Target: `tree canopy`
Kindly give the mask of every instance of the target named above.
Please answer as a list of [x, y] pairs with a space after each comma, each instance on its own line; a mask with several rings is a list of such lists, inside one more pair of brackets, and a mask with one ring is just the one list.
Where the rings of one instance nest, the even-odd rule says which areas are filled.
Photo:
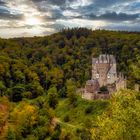
[[[60, 139], [65, 140], [78, 140], [88, 140], [92, 139], [97, 140], [140, 140], [140, 100], [140, 95], [133, 90], [135, 84], [140, 85], [140, 33], [136, 32], [109, 31], [101, 30], [97, 30], [93, 31], [85, 28], [74, 28], [72, 29], [66, 29], [52, 35], [43, 37], [22, 38], [4, 39], [0, 39], [0, 139], [17, 140], [46, 140], [44, 139], [56, 140]], [[92, 57], [96, 57], [100, 54], [113, 54], [116, 58], [118, 72], [122, 72], [126, 76], [129, 90], [119, 91], [110, 101], [86, 101], [77, 96], [76, 89], [84, 86], [87, 80], [91, 78]]]

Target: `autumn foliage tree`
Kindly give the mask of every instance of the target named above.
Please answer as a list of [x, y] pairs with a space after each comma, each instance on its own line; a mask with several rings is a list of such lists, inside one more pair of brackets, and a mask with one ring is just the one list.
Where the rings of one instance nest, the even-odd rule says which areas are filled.
[[122, 90], [115, 94], [113, 98], [112, 98], [110, 102], [110, 106], [109, 110], [100, 117], [97, 123], [97, 128], [95, 128], [92, 130], [93, 134], [93, 139], [96, 140], [118, 140], [122, 139], [127, 140], [133, 140], [131, 139], [139, 140], [140, 138], [140, 102], [137, 98], [137, 93], [133, 91], [127, 90]]

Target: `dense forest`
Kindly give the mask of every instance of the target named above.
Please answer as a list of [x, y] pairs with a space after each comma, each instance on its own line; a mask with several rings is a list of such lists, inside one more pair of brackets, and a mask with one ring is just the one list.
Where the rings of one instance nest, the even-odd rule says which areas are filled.
[[[134, 85], [136, 84], [140, 85], [140, 33], [134, 32], [121, 32], [98, 30], [94, 31], [84, 28], [75, 28], [73, 29], [67, 29], [49, 36], [41, 37], [24, 38], [0, 39], [0, 139], [5, 140], [68, 140], [131, 140], [140, 140], [140, 94], [134, 91]], [[84, 87], [86, 80], [90, 79], [91, 75], [91, 59], [101, 54], [107, 54], [107, 53], [115, 55], [117, 62], [118, 71], [122, 72], [127, 78], [128, 90], [121, 90], [109, 100], [86, 101], [76, 94], [76, 90], [79, 88]]]

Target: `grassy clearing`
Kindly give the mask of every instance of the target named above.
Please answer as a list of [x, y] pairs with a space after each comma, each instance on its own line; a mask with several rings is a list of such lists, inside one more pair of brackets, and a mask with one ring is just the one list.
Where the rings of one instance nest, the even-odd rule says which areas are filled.
[[[92, 126], [96, 124], [96, 121], [97, 117], [107, 110], [107, 108], [109, 103], [106, 99], [106, 101], [101, 100], [93, 101], [88, 101], [80, 98], [79, 97], [75, 107], [72, 107], [69, 103], [68, 99], [64, 99], [59, 101], [59, 105], [57, 107], [55, 111], [56, 113], [57, 118], [60, 120], [63, 127], [70, 127], [75, 126], [75, 128], [79, 128], [84, 127], [86, 126], [87, 128]], [[67, 124], [69, 125], [66, 125]], [[74, 130], [74, 127], [73, 128]]]

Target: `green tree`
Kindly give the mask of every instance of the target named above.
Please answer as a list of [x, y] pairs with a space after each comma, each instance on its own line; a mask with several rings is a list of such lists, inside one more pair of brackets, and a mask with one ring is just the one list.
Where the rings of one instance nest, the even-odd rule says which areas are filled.
[[[28, 94], [29, 92], [32, 93], [32, 97], [31, 95], [28, 96], [27, 94], [28, 97], [31, 98], [37, 98], [39, 96], [44, 94], [44, 89], [43, 88], [38, 81], [34, 81], [30, 83], [29, 83], [26, 88], [27, 88]], [[24, 94], [25, 96], [26, 96], [26, 94]]]
[[6, 88], [2, 81], [0, 81], [0, 96], [2, 96], [4, 92], [6, 89]]
[[75, 82], [71, 80], [67, 80], [66, 83], [67, 92], [67, 96], [69, 100], [69, 103], [73, 105], [75, 104], [77, 100], [76, 89], [76, 83]]
[[115, 95], [112, 99], [110, 105], [110, 110], [104, 114], [100, 117], [97, 123], [98, 125], [98, 132], [95, 127], [93, 130], [93, 139], [102, 140], [122, 140], [120, 139], [127, 140], [139, 140], [140, 138], [140, 103], [138, 99], [137, 98], [136, 99], [137, 95], [135, 92], [128, 90], [122, 90], [115, 94]]
[[15, 80], [15, 82], [20, 83], [25, 83], [25, 76], [21, 71], [17, 70], [18, 71], [13, 72], [13, 76]]
[[7, 140], [16, 140], [16, 136], [14, 131], [13, 128], [9, 127], [8, 129], [7, 136], [6, 135]]
[[64, 75], [62, 69], [58, 68], [55, 68], [51, 69], [48, 73], [48, 77], [50, 81], [53, 86], [58, 86], [60, 88], [62, 86], [63, 80]]
[[11, 88], [7, 91], [11, 101], [18, 102], [22, 100], [24, 91], [25, 91], [25, 89], [24, 85], [17, 85]]
[[54, 109], [55, 109], [58, 103], [58, 95], [56, 87], [53, 87], [49, 89], [48, 92], [48, 102], [49, 106], [53, 108]]
[[138, 57], [137, 60], [137, 64], [135, 64], [131, 62], [130, 67], [130, 71], [131, 69], [130, 73], [133, 78], [135, 81], [135, 82], [140, 84], [140, 57]]

